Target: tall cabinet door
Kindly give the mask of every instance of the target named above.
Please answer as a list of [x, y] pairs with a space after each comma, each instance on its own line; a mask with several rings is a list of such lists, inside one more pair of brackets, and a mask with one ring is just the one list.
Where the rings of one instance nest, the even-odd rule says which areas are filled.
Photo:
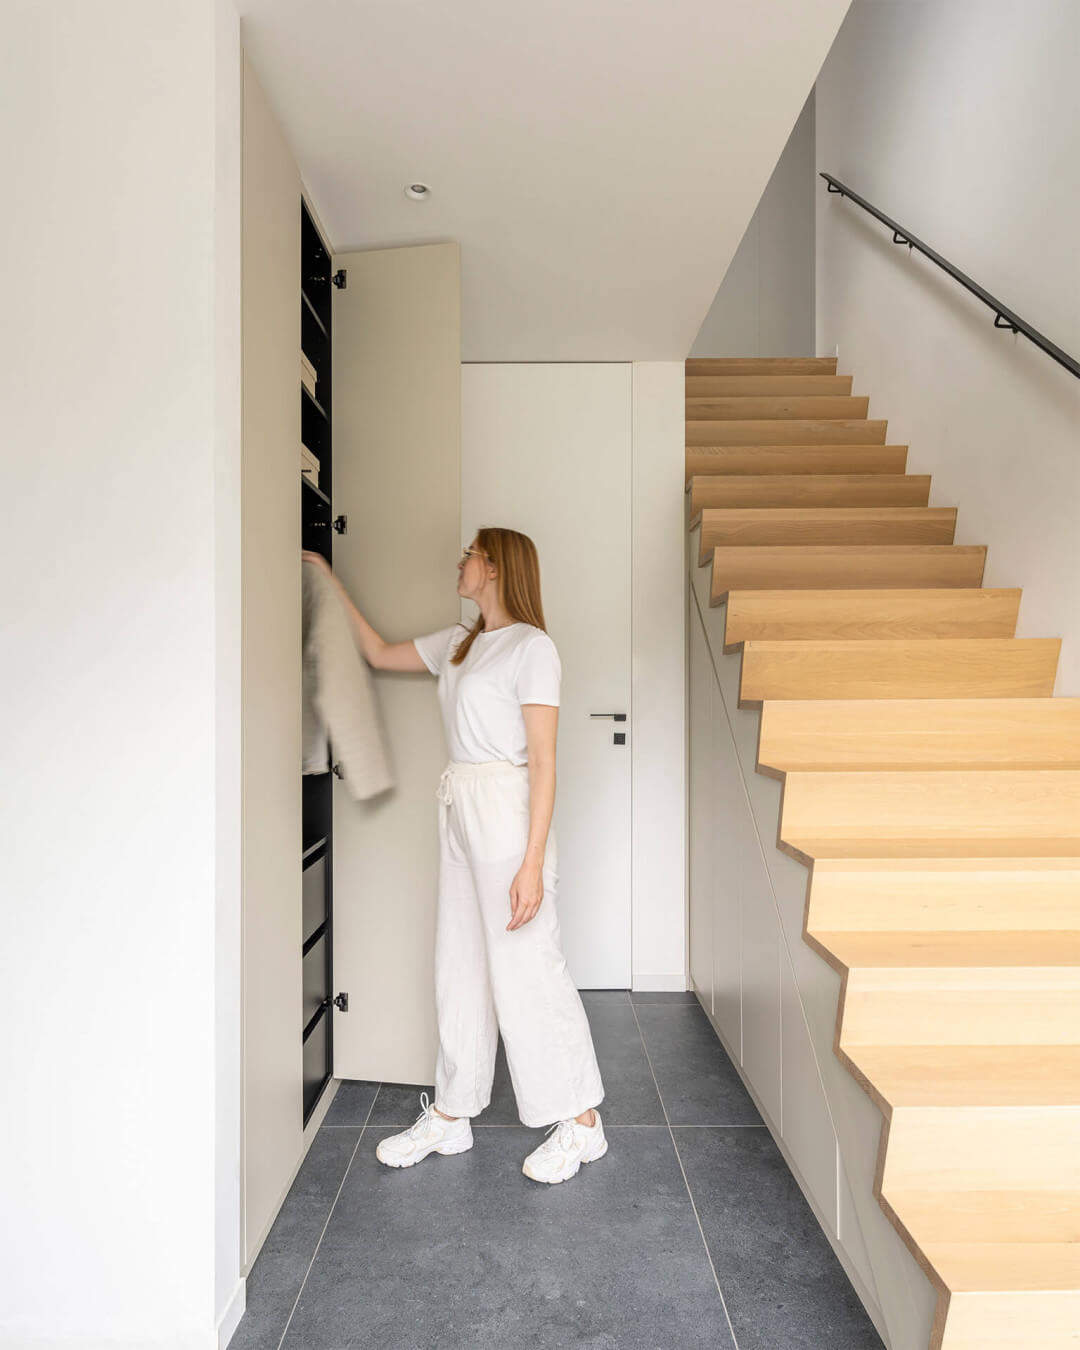
[[[401, 641], [455, 623], [460, 615], [456, 565], [463, 541], [460, 536], [460, 250], [450, 243], [338, 255], [333, 266], [346, 274], [333, 300], [334, 511], [346, 517], [347, 529], [334, 542], [334, 567], [363, 615], [387, 641]], [[436, 787], [447, 753], [431, 674], [373, 671], [378, 705], [386, 727], [395, 786], [373, 798], [357, 803], [341, 781], [334, 780], [334, 992], [348, 994], [348, 1010], [334, 1010], [334, 1072], [337, 1077], [412, 1083], [430, 1083], [437, 1049], [433, 986], [434, 925], [438, 859]]]
[[299, 471], [300, 411], [299, 401], [300, 177], [287, 144], [250, 66], [245, 63], [243, 119], [243, 412], [241, 543], [242, 565], [242, 714], [243, 1130], [244, 1259], [251, 1261], [280, 1205], [302, 1152], [301, 981], [301, 779], [301, 651]]

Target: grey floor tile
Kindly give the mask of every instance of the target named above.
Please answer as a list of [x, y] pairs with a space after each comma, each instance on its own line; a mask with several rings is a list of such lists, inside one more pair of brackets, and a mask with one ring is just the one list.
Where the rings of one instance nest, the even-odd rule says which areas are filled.
[[629, 1004], [586, 1004], [596, 1054], [605, 1093], [600, 1109], [605, 1126], [661, 1125], [665, 1123], [662, 1105], [642, 1041], [633, 1009]]
[[363, 1080], [345, 1080], [339, 1086], [333, 1101], [323, 1122], [323, 1127], [335, 1127], [339, 1126], [362, 1127], [366, 1121], [379, 1084]]
[[630, 1001], [630, 990], [618, 989], [584, 989], [579, 991], [582, 1000], [586, 1005], [598, 1003], [615, 1003], [624, 1004]]
[[360, 1135], [360, 1130], [343, 1128], [318, 1133], [247, 1279], [246, 1311], [230, 1343], [230, 1350], [276, 1350]]
[[677, 1131], [678, 1147], [741, 1350], [882, 1350], [882, 1343], [768, 1130], [706, 1129]]
[[697, 995], [692, 991], [631, 991], [630, 1000], [635, 1004], [664, 1003], [684, 1003], [698, 1004]]
[[433, 1346], [487, 1350], [569, 1348], [594, 1350], [734, 1350], [725, 1315], [668, 1131], [661, 1128], [611, 1129], [609, 1153], [566, 1183], [551, 1187], [529, 1181], [520, 1171], [523, 1158], [543, 1137], [543, 1131], [511, 1128], [478, 1131], [473, 1150], [454, 1157], [431, 1156], [411, 1169], [384, 1169], [373, 1156], [374, 1146], [383, 1131], [366, 1131], [285, 1339], [285, 1350], [410, 1350]]
[[693, 1004], [667, 1003], [633, 1004], [668, 1117], [673, 1125], [720, 1125], [727, 1126], [762, 1125], [760, 1115], [697, 1000]]

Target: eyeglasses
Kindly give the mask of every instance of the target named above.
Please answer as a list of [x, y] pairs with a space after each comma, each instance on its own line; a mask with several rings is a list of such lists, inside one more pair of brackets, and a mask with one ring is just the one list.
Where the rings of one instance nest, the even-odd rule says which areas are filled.
[[487, 556], [483, 551], [471, 549], [467, 547], [464, 548], [460, 557], [459, 562], [465, 562], [470, 557], [485, 557]]

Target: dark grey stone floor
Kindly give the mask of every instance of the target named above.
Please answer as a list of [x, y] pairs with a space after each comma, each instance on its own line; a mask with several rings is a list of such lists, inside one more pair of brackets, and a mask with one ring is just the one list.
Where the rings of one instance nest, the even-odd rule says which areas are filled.
[[229, 1350], [556, 1350], [881, 1350], [882, 1344], [694, 995], [583, 991], [606, 1092], [600, 1108], [610, 1145], [607, 1155], [557, 1187], [531, 1182], [520, 1165], [545, 1132], [520, 1125], [501, 1045], [492, 1104], [474, 1123], [475, 1147], [461, 1156], [432, 1155], [411, 1169], [386, 1169], [373, 1156], [378, 1139], [411, 1124], [420, 1111], [419, 1086], [350, 1082], [342, 1084], [247, 1282], [247, 1310]]

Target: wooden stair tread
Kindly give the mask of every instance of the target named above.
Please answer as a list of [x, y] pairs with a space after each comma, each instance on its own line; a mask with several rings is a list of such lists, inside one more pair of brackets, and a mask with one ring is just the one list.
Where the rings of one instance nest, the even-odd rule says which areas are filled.
[[1080, 1243], [932, 1243], [923, 1252], [946, 1286], [954, 1292], [1031, 1290], [1052, 1291], [1080, 1291]]
[[803, 395], [774, 394], [770, 395], [751, 395], [686, 397], [686, 422], [710, 421], [786, 420], [791, 419], [819, 421], [867, 418], [869, 399], [865, 397], [821, 394]]
[[703, 508], [855, 507], [892, 506], [927, 507], [931, 481], [930, 475], [862, 474], [752, 474], [692, 475], [689, 485], [690, 528], [697, 523]]
[[825, 474], [830, 475], [883, 473], [893, 475], [904, 474], [908, 446], [878, 444], [864, 445], [789, 444], [780, 446], [757, 444], [730, 444], [719, 446], [687, 446], [685, 458], [685, 477], [688, 484], [693, 476], [784, 475]]
[[699, 565], [709, 564], [713, 547], [750, 546], [918, 544], [929, 545], [951, 545], [955, 531], [956, 508], [901, 507], [703, 508], [700, 515]]
[[715, 375], [798, 374], [836, 374], [837, 358], [803, 357], [773, 358], [725, 358], [686, 358], [685, 363], [686, 376]]
[[1050, 697], [1053, 693], [1060, 647], [1059, 639], [974, 638], [970, 639], [895, 639], [792, 641], [753, 640], [743, 643], [740, 706], [776, 699], [906, 699], [964, 697]]
[[867, 418], [751, 418], [741, 419], [696, 419], [685, 422], [687, 446], [760, 445], [835, 445], [844, 444], [883, 445], [886, 439], [887, 421]]
[[758, 396], [793, 395], [806, 396], [818, 395], [851, 396], [852, 377], [826, 373], [816, 374], [797, 374], [689, 375], [685, 377], [685, 393], [688, 400], [695, 397]]
[[892, 967], [976, 967], [980, 968], [1080, 966], [1080, 916], [1078, 912], [1077, 928], [1072, 930], [925, 932], [908, 931], [839, 932], [814, 930], [811, 934], [817, 944], [827, 948], [840, 964], [847, 968]]
[[1048, 1045], [1019, 1044], [995, 1045], [859, 1045], [846, 1046], [845, 1053], [880, 1104], [887, 1109], [908, 1106], [992, 1106], [1059, 1105], [1080, 1106], [1080, 1044]]
[[848, 589], [855, 583], [864, 588], [977, 588], [981, 584], [987, 550], [982, 546], [919, 544], [879, 544], [871, 545], [789, 545], [717, 547], [713, 549], [710, 603], [717, 606], [731, 590], [768, 589]]
[[943, 588], [891, 589], [781, 590], [736, 590], [729, 593], [725, 623], [725, 648], [730, 650], [748, 640], [781, 640], [786, 641], [835, 639], [848, 640], [955, 637], [1013, 637], [1022, 592], [1018, 589]]
[[759, 768], [776, 773], [845, 769], [869, 771], [893, 771], [905, 769], [1080, 768], [1080, 698], [1037, 698], [838, 700], [777, 700], [763, 704], [759, 741]]

